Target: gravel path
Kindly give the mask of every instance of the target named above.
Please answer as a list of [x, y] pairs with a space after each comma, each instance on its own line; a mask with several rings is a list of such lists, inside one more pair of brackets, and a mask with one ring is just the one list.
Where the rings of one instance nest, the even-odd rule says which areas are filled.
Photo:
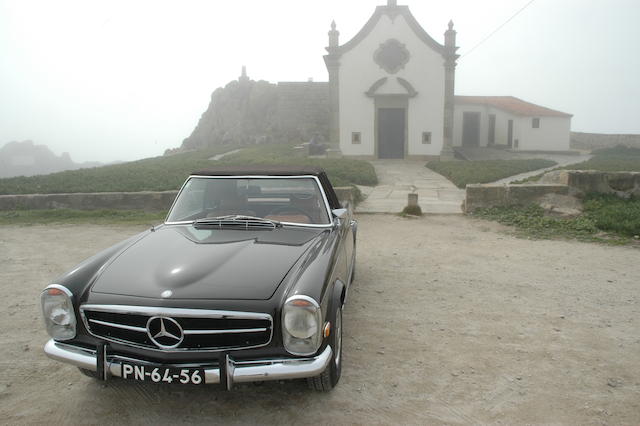
[[385, 215], [360, 215], [358, 251], [358, 274], [344, 313], [344, 374], [338, 387], [328, 395], [312, 392], [301, 382], [240, 385], [229, 393], [215, 387], [143, 386], [117, 379], [103, 384], [82, 376], [76, 369], [47, 359], [41, 351], [46, 338], [38, 308], [39, 291], [54, 277], [87, 256], [141, 229], [129, 226], [60, 226], [0, 227], [0, 288], [5, 296], [0, 302], [0, 416], [5, 424], [120, 424], [124, 423], [181, 424], [193, 423], [256, 424], [467, 424], [490, 423], [515, 424], [640, 424], [640, 261], [639, 249], [560, 241], [531, 241], [508, 236], [500, 225], [462, 216], [430, 216], [417, 220]]
[[557, 164], [553, 166], [532, 171], [523, 173], [498, 180], [491, 183], [500, 184], [507, 184], [512, 182], [522, 180], [534, 176], [562, 167], [584, 162], [592, 158], [590, 154], [572, 155], [569, 156], [565, 155], [541, 154], [530, 158], [537, 158], [548, 159], [556, 162]]

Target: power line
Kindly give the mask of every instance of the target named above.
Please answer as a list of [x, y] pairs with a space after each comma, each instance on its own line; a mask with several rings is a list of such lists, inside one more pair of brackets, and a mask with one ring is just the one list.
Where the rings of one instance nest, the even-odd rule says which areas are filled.
[[536, 0], [531, 0], [526, 4], [503, 23], [473, 47], [467, 52], [460, 57], [463, 57], [467, 56], [471, 53], [478, 47], [484, 43], [506, 25], [535, 1]]

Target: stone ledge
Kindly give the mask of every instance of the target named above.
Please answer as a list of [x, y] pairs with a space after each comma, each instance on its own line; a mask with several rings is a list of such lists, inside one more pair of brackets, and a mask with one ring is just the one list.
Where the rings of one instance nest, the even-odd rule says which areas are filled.
[[466, 188], [466, 198], [464, 204], [464, 209], [465, 213], [470, 213], [479, 208], [485, 208], [501, 206], [524, 205], [534, 203], [542, 197], [548, 194], [554, 194], [569, 195], [569, 187], [565, 185], [551, 184], [529, 185], [508, 185], [486, 184], [469, 184]]
[[164, 191], [158, 192], [145, 191], [141, 192], [119, 192], [85, 193], [42, 194], [0, 195], [0, 210], [33, 209], [66, 209], [89, 210], [107, 209], [126, 210], [165, 211], [169, 209], [179, 191]]
[[557, 170], [546, 173], [540, 180], [540, 183], [549, 183], [567, 185], [572, 189], [572, 192], [580, 194], [596, 193], [615, 194], [627, 199], [630, 195], [640, 196], [640, 172], [606, 172], [591, 170]]
[[614, 194], [622, 198], [628, 198], [632, 196], [640, 197], [640, 172], [605, 172], [590, 170], [586, 171], [574, 170], [557, 170], [546, 173], [537, 184], [467, 184], [464, 208], [465, 213], [472, 213], [475, 209], [501, 206], [522, 205], [537, 203], [549, 194], [568, 195], [580, 197], [590, 193]]

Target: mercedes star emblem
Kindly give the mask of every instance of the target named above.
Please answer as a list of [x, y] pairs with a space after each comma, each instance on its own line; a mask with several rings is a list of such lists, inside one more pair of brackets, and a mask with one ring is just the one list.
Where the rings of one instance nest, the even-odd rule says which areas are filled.
[[175, 348], [181, 344], [184, 338], [184, 333], [182, 328], [177, 321], [172, 318], [166, 317], [160, 317], [156, 316], [149, 319], [147, 323], [147, 334], [151, 341], [160, 348], [167, 349]]

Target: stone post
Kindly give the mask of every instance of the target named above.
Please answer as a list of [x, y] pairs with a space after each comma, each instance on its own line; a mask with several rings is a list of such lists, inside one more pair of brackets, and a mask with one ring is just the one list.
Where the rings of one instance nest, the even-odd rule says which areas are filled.
[[453, 142], [454, 113], [455, 79], [455, 74], [456, 60], [460, 57], [456, 53], [457, 49], [456, 44], [456, 32], [453, 28], [453, 23], [451, 20], [448, 25], [448, 29], [445, 33], [445, 91], [444, 114], [443, 144], [440, 156], [441, 160], [450, 160], [454, 159]]
[[414, 208], [418, 206], [418, 194], [416, 193], [409, 193], [408, 196], [408, 202], [407, 206], [410, 207], [414, 207]]
[[328, 71], [329, 77], [329, 138], [330, 150], [338, 152], [340, 143], [339, 136], [339, 55], [337, 51], [339, 47], [339, 31], [337, 31], [335, 21], [331, 23], [331, 29], [328, 33], [329, 39], [329, 45], [326, 49], [329, 54], [324, 56], [325, 63]]

